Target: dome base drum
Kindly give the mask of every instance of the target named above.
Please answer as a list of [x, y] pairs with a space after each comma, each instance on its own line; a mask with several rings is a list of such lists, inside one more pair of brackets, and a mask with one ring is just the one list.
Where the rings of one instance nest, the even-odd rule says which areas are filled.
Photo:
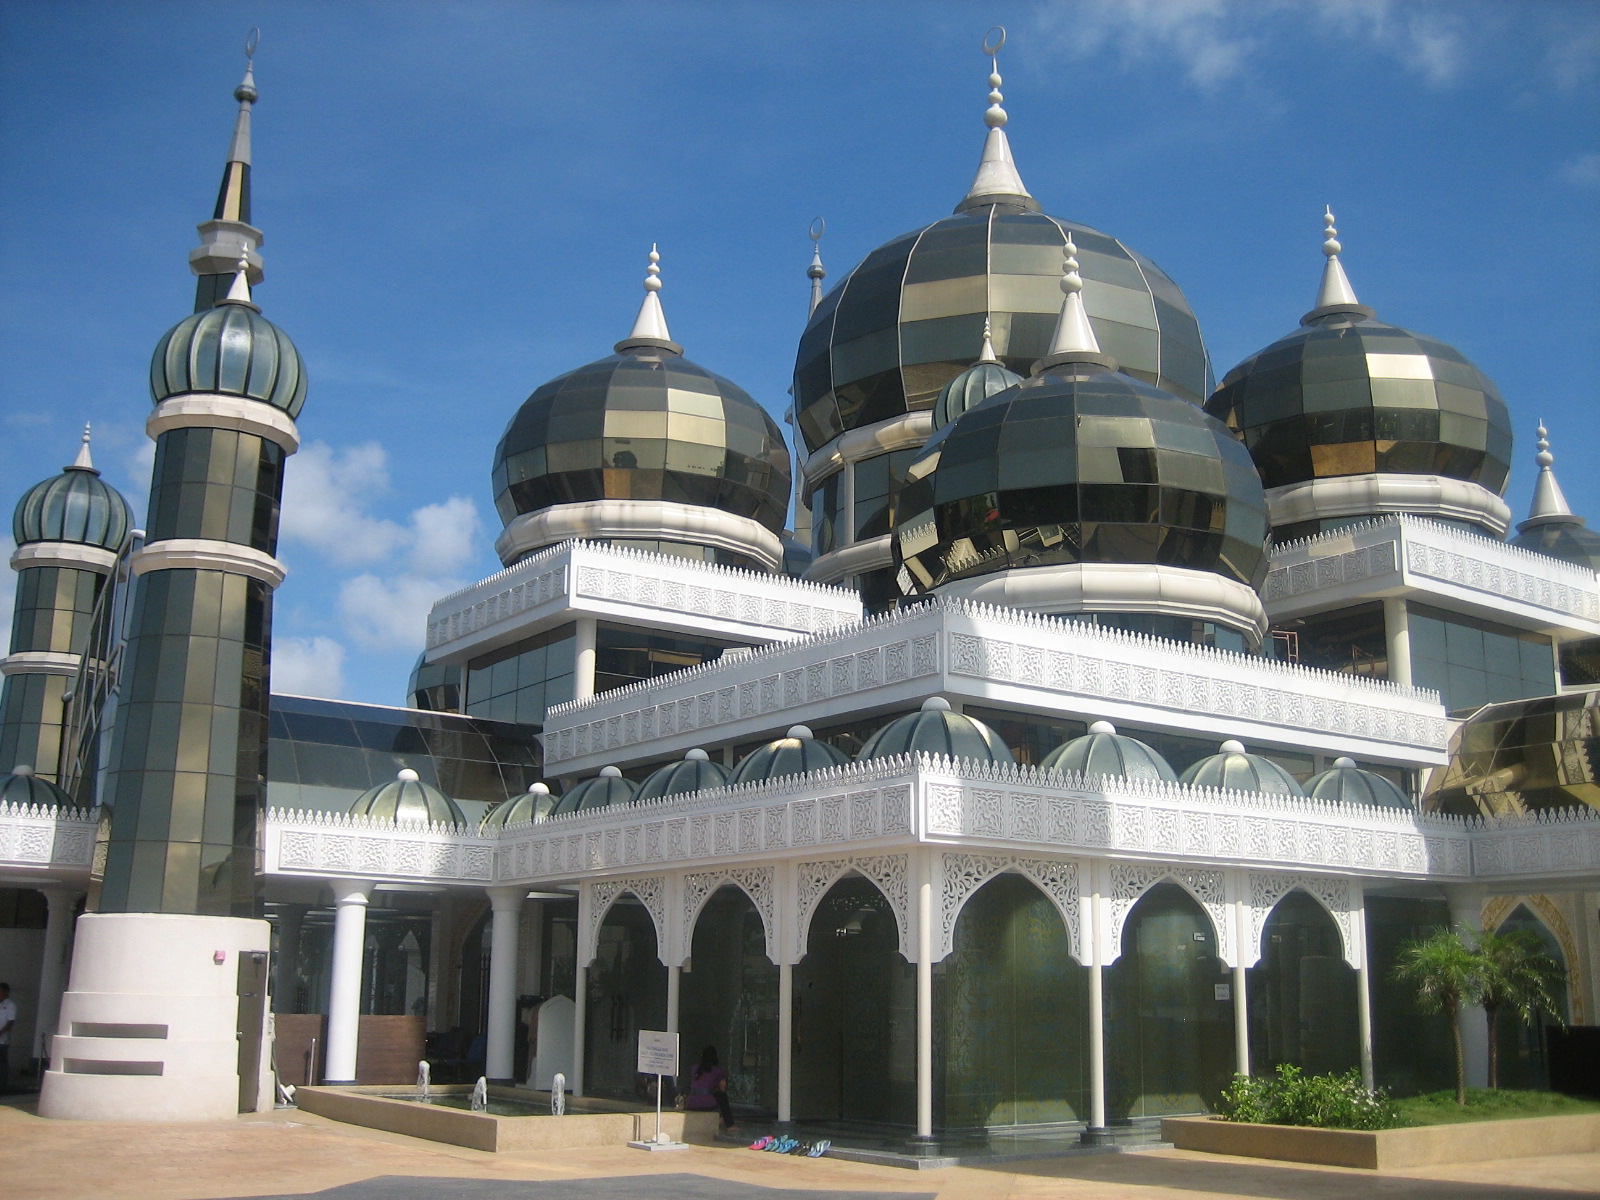
[[1269, 520], [1275, 531], [1314, 522], [1351, 520], [1387, 513], [1406, 513], [1476, 526], [1495, 538], [1503, 537], [1510, 525], [1511, 511], [1500, 497], [1483, 486], [1470, 481], [1435, 475], [1364, 474], [1316, 479], [1266, 490]]
[[612, 499], [560, 504], [514, 518], [497, 539], [494, 547], [502, 562], [509, 566], [537, 550], [571, 540], [636, 542], [641, 540], [677, 543], [720, 552], [717, 561], [729, 556], [753, 568], [777, 573], [783, 566], [783, 546], [779, 537], [751, 518], [709, 507], [658, 500], [632, 500]]

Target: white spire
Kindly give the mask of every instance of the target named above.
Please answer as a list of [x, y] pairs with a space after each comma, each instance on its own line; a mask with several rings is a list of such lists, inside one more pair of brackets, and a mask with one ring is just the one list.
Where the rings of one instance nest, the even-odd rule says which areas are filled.
[[1334, 226], [1335, 218], [1331, 211], [1331, 206], [1325, 206], [1323, 251], [1326, 261], [1315, 308], [1320, 309], [1330, 307], [1359, 305], [1358, 301], [1338, 257], [1342, 249]]
[[1003, 77], [998, 73], [996, 56], [1007, 40], [1004, 27], [996, 26], [990, 30], [983, 44], [983, 50], [991, 59], [989, 106], [985, 114], [985, 122], [989, 129], [978, 169], [973, 182], [957, 211], [1004, 199], [1024, 198], [1032, 207], [1032, 199], [1018, 174], [1004, 129], [1009, 117], [1003, 107], [1003, 95], [999, 90]]
[[1069, 354], [1102, 354], [1098, 342], [1088, 319], [1082, 298], [1083, 281], [1079, 271], [1079, 264], [1075, 257], [1076, 247], [1069, 232], [1064, 248], [1063, 273], [1060, 284], [1064, 300], [1046, 359]]
[[819, 216], [811, 224], [809, 234], [814, 244], [813, 259], [807, 271], [808, 277], [811, 281], [811, 293], [808, 317], [815, 312], [823, 297], [822, 281], [826, 276], [826, 271], [820, 258], [820, 239], [826, 228], [825, 219]]
[[1553, 518], [1573, 517], [1572, 511], [1552, 471], [1553, 457], [1549, 449], [1548, 432], [1542, 421], [1538, 427], [1538, 436], [1536, 461], [1540, 469], [1530, 507], [1528, 522], [1543, 521]]
[[632, 329], [626, 341], [631, 343], [643, 340], [647, 342], [671, 342], [670, 336], [658, 294], [662, 286], [659, 264], [660, 256], [654, 242], [648, 257], [649, 263], [643, 284], [645, 296]]
[[229, 153], [229, 161], [247, 164], [251, 163], [251, 146], [250, 129], [251, 107], [259, 97], [253, 78], [253, 55], [259, 41], [259, 28], [253, 28], [246, 41], [247, 67], [243, 78], [233, 94], [241, 104]]
[[254, 307], [248, 278], [249, 266], [248, 252], [242, 250], [230, 289], [224, 301], [237, 303]]
[[82, 434], [80, 447], [74, 461], [68, 469], [83, 470], [98, 473], [93, 463], [90, 450], [91, 432], [90, 424], [86, 423]]
[[992, 344], [991, 329], [991, 321], [987, 316], [984, 323], [982, 348], [977, 363], [989, 363], [999, 365], [999, 361]]

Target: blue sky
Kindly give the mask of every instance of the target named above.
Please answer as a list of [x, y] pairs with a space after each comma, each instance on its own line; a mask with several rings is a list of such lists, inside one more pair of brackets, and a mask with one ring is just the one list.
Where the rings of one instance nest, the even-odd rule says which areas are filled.
[[1520, 518], [1529, 502], [1535, 421], [1550, 423], [1559, 477], [1578, 512], [1600, 513], [1600, 5], [1579, 1], [1321, 4], [1296, 0], [1112, 0], [1084, 3], [38, 3], [0, 2], [0, 452], [5, 504], [71, 458], [82, 421], [94, 422], [96, 460], [142, 515], [149, 470], [147, 361], [159, 336], [190, 310], [193, 225], [210, 215], [231, 128], [245, 32], [260, 25], [253, 186], [268, 276], [256, 299], [298, 343], [311, 375], [301, 453], [290, 463], [280, 555], [292, 572], [277, 597], [276, 687], [399, 704], [430, 599], [497, 569], [489, 472], [494, 443], [523, 398], [547, 378], [605, 354], [632, 324], [648, 245], [659, 241], [670, 328], [694, 360], [732, 378], [781, 416], [807, 300], [808, 222], [823, 214], [831, 284], [878, 243], [949, 213], [969, 183], [981, 146], [988, 65], [978, 46], [992, 23], [1011, 29], [1000, 65], [1021, 177], [1048, 212], [1103, 228], [1157, 261], [1187, 292], [1219, 373], [1294, 327], [1316, 295], [1322, 205], [1333, 204], [1354, 289], [1383, 319], [1456, 344], [1501, 386], [1519, 433], [1508, 503]]

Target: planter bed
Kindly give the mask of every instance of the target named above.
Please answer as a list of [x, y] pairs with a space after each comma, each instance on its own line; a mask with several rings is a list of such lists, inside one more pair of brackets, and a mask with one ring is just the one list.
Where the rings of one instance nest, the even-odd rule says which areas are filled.
[[1212, 1117], [1163, 1118], [1162, 1137], [1179, 1149], [1345, 1167], [1385, 1170], [1502, 1159], [1600, 1151], [1600, 1113], [1550, 1117], [1492, 1120], [1369, 1131], [1360, 1131], [1231, 1122]]

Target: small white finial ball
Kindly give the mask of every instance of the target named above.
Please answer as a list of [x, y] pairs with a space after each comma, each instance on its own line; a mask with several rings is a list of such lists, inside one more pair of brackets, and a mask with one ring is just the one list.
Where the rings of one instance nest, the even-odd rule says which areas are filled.
[[1548, 467], [1554, 464], [1553, 454], [1547, 449], [1540, 449], [1536, 456], [1536, 462], [1542, 468]]
[[1114, 735], [1116, 732], [1116, 728], [1113, 723], [1103, 720], [1092, 722], [1087, 731], [1091, 734], [1097, 734]]
[[34, 769], [31, 765], [23, 764], [19, 764], [12, 769], [12, 775], [23, 778], [31, 778], [34, 774]]
[[416, 771], [409, 768], [404, 768], [397, 773], [397, 781], [404, 783], [414, 783], [419, 782], [420, 777]]
[[1246, 753], [1246, 748], [1239, 740], [1229, 739], [1220, 744], [1219, 750], [1221, 753], [1234, 754], [1242, 754]]
[[709, 761], [709, 755], [703, 748], [692, 748], [685, 753], [685, 761], [696, 762], [705, 762]]
[[[992, 103], [985, 113], [985, 123], [988, 128], [1002, 128], [1006, 125], [1008, 118], [1006, 111], [997, 103]], [[991, 93], [991, 99], [998, 94], [999, 93]]]
[[990, 74], [988, 82], [992, 89], [998, 89], [1002, 83], [1002, 76], [996, 71]]
[[528, 787], [528, 794], [539, 796], [546, 796], [550, 794], [548, 786], [542, 782], [536, 782]]
[[1332, 767], [1340, 769], [1354, 768], [1358, 765], [1352, 758], [1345, 756], [1340, 756], [1335, 759]]
[[931, 696], [922, 703], [920, 711], [925, 712], [946, 712], [951, 711], [951, 704], [941, 696]]
[[1331, 257], [1338, 255], [1342, 250], [1342, 246], [1340, 242], [1332, 237], [1328, 237], [1324, 242], [1322, 248], [1323, 252], [1326, 256]]
[[598, 774], [602, 778], [622, 778], [622, 772], [615, 766], [610, 765], [602, 767]]
[[807, 726], [800, 723], [789, 728], [786, 735], [788, 738], [800, 740], [812, 739], [814, 736], [813, 731]]

